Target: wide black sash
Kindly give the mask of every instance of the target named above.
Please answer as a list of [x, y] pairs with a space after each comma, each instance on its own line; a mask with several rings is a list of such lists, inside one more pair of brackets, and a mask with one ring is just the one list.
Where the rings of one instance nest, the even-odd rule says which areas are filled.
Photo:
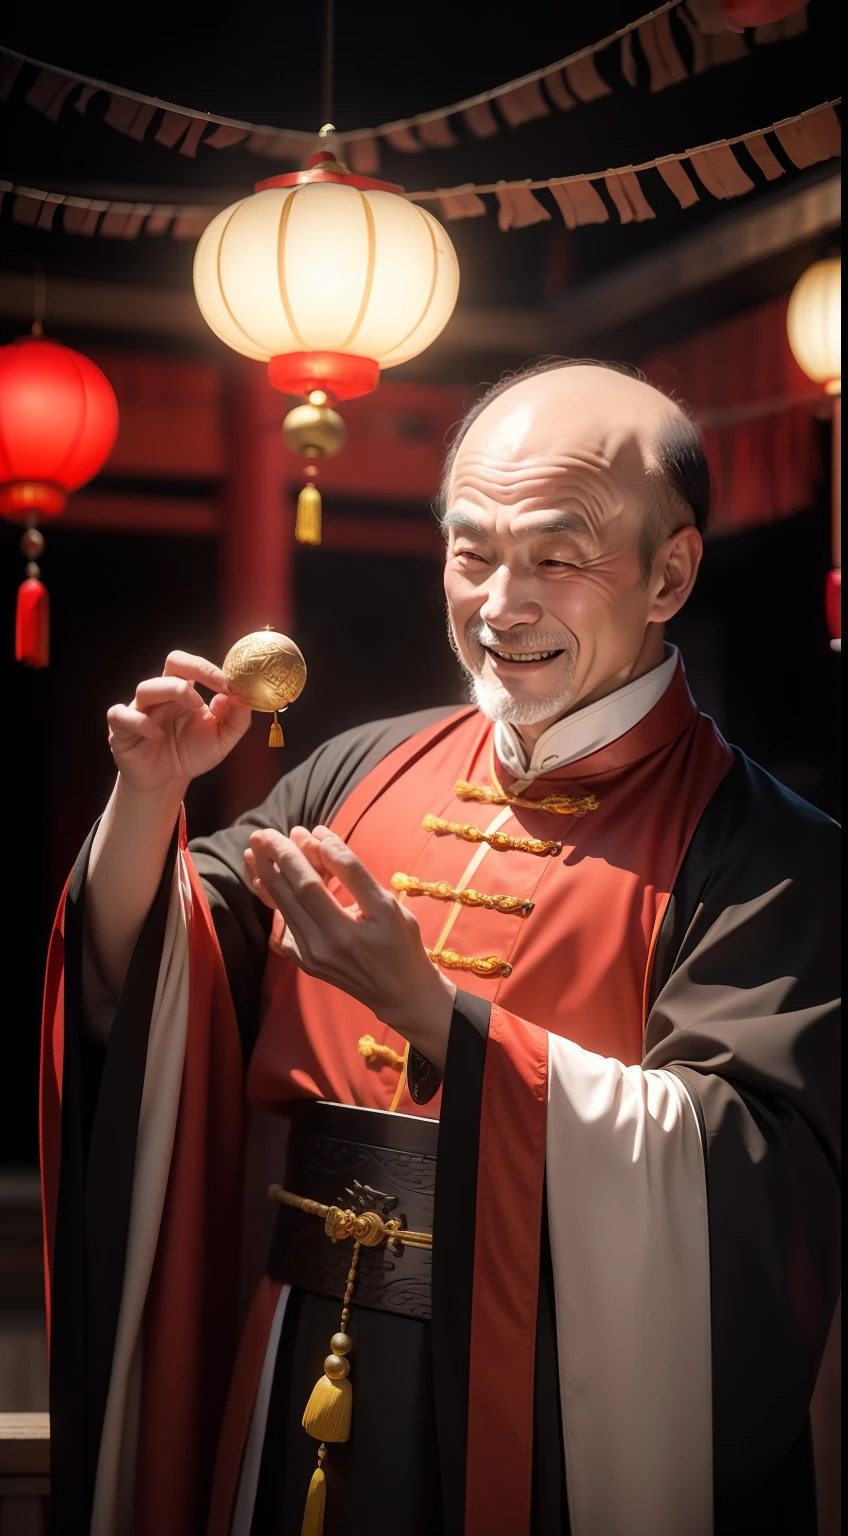
[[[363, 1212], [376, 1211], [382, 1219], [397, 1218], [412, 1232], [432, 1233], [438, 1135], [438, 1121], [319, 1102], [297, 1115], [290, 1134], [284, 1184], [285, 1190], [320, 1204]], [[342, 1300], [352, 1253], [351, 1240], [334, 1242], [326, 1235], [322, 1219], [281, 1205], [268, 1263], [269, 1275], [312, 1294]], [[400, 1244], [397, 1253], [385, 1247], [361, 1247], [353, 1305], [430, 1321], [432, 1251]]]

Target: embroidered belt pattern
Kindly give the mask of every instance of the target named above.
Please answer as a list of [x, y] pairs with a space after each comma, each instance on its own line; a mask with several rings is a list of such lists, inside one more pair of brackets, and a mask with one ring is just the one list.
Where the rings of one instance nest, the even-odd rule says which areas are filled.
[[482, 785], [474, 785], [458, 779], [454, 787], [456, 794], [460, 799], [495, 805], [512, 805], [532, 810], [561, 815], [571, 815], [578, 818], [598, 808], [597, 798], [593, 795], [578, 798], [562, 794], [551, 794], [540, 800], [533, 800], [523, 796], [513, 796], [498, 788]]
[[474, 843], [486, 842], [494, 851], [513, 851], [524, 852], [543, 857], [548, 856], [555, 857], [561, 854], [563, 845], [560, 841], [545, 840], [528, 838], [515, 838], [500, 832], [488, 833], [474, 825], [453, 822], [428, 813], [423, 819], [421, 825], [426, 830], [442, 834], [451, 834], [466, 841]]
[[456, 901], [465, 906], [483, 908], [508, 915], [517, 914], [526, 917], [532, 912], [534, 904], [527, 898], [502, 894], [486, 894], [471, 888], [457, 889], [445, 881], [426, 882], [399, 871], [392, 876], [391, 885], [396, 891], [415, 896], [428, 896], [438, 900]]

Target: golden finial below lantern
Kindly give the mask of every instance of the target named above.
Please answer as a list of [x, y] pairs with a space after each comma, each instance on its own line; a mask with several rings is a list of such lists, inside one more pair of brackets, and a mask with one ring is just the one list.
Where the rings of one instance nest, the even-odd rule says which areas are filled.
[[282, 747], [284, 743], [282, 729], [276, 716], [298, 698], [305, 684], [307, 671], [302, 653], [290, 638], [268, 627], [245, 636], [232, 647], [225, 658], [222, 669], [236, 697], [256, 711], [274, 713], [269, 736], [269, 747]]

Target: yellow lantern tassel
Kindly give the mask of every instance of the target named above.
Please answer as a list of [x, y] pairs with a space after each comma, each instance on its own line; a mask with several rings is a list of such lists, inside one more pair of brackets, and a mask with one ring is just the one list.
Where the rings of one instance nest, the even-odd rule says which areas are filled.
[[314, 484], [308, 483], [301, 490], [298, 497], [295, 531], [295, 537], [298, 542], [310, 545], [318, 545], [321, 541], [321, 520], [322, 504], [320, 492]]
[[301, 1531], [301, 1536], [322, 1536], [323, 1531], [326, 1494], [326, 1487], [323, 1464], [326, 1453], [325, 1445], [320, 1446], [318, 1456], [318, 1465], [312, 1476], [307, 1494]]
[[282, 748], [284, 745], [284, 739], [281, 725], [278, 720], [277, 711], [274, 711], [274, 717], [273, 722], [270, 728], [268, 746], [274, 748]]

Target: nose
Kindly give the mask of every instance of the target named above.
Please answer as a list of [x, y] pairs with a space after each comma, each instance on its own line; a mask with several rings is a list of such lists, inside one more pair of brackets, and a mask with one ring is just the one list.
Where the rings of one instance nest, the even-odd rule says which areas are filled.
[[515, 626], [537, 624], [542, 616], [542, 607], [529, 590], [529, 580], [502, 564], [492, 572], [485, 585], [485, 598], [479, 611], [481, 619], [494, 629], [505, 630]]

